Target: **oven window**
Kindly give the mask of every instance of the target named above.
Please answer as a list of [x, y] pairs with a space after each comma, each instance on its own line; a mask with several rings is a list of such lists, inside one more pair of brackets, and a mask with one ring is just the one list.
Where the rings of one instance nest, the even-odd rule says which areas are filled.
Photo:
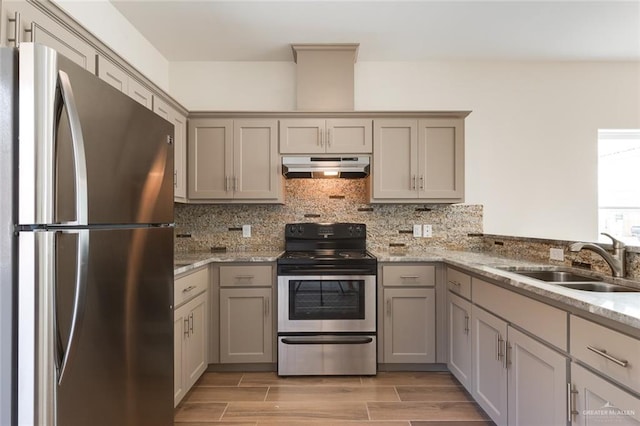
[[352, 319], [365, 319], [365, 289], [364, 280], [296, 280], [289, 280], [289, 320], [329, 320]]

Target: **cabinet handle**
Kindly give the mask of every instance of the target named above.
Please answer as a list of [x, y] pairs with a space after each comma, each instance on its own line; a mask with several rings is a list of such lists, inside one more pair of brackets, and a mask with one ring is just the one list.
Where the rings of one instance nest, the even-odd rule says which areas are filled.
[[469, 319], [470, 319], [468, 314], [465, 314], [465, 323], [464, 332], [467, 336], [468, 335], [470, 330], [469, 325]]
[[418, 279], [419, 277], [420, 276], [412, 275], [403, 275], [399, 277], [404, 280], [407, 279]]
[[191, 313], [189, 317], [189, 326], [190, 334], [194, 334], [194, 322], [193, 313]]
[[327, 132], [327, 146], [330, 147], [331, 145], [331, 129], [328, 129]]
[[190, 285], [192, 286], [189, 286], [182, 290], [182, 293], [186, 293], [191, 291], [192, 290], [196, 288], [196, 286], [194, 285]]
[[236, 192], [238, 191], [238, 181], [239, 183], [238, 177], [235, 177], [234, 175], [233, 182], [233, 191]]
[[236, 275], [236, 279], [241, 280], [249, 280], [254, 278], [254, 275]]
[[419, 189], [422, 190], [424, 189], [424, 178], [422, 174], [419, 179], [420, 179], [420, 184]]
[[190, 333], [189, 332], [189, 319], [188, 317], [183, 320], [183, 327], [184, 335], [187, 337], [189, 337]]
[[323, 130], [319, 128], [318, 131], [319, 131], [320, 139], [320, 145], [321, 147], [325, 145], [324, 144], [323, 138], [324, 134]]
[[20, 13], [16, 11], [13, 18], [8, 18], [8, 21], [14, 23], [14, 33], [13, 38], [7, 38], [7, 42], [13, 42], [15, 47], [19, 47], [20, 41], [20, 33], [21, 21], [21, 17]]
[[225, 192], [228, 192], [229, 190], [229, 177], [227, 176], [225, 176]]
[[496, 360], [499, 361], [501, 360], [502, 355], [501, 351], [502, 345], [503, 340], [500, 334], [497, 334], [496, 337]]
[[414, 190], [416, 189], [416, 175], [412, 175], [411, 181], [410, 186], [411, 184], [411, 189]]
[[580, 414], [575, 408], [575, 397], [578, 393], [578, 391], [573, 389], [571, 383], [567, 383], [567, 404], [568, 422], [571, 423], [576, 415]]
[[265, 317], [268, 317], [269, 315], [269, 310], [270, 302], [268, 297], [266, 298], [265, 299], [265, 303], [264, 301], [265, 307]]
[[392, 300], [388, 299], [386, 301], [386, 308], [387, 316], [391, 317], [391, 301]]
[[30, 42], [34, 42], [35, 34], [35, 30], [36, 26], [35, 22], [32, 22], [29, 28], [28, 28], [24, 30], [26, 33], [30, 33]]
[[511, 364], [511, 355], [510, 355], [512, 347], [509, 342], [506, 339], [504, 342], [504, 349], [505, 347], [504, 354], [504, 369], [508, 369]]
[[178, 176], [177, 171], [174, 170], [174, 187], [177, 188], [178, 186]]
[[598, 349], [594, 347], [590, 346], [587, 346], [587, 349], [615, 363], [620, 366], [626, 368], [628, 364], [628, 360], [620, 360], [608, 354], [606, 350], [604, 349]]

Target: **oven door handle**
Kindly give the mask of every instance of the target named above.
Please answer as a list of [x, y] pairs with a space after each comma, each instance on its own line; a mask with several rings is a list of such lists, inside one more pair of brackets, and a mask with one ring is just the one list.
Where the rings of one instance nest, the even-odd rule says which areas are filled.
[[318, 275], [330, 273], [330, 275], [372, 275], [376, 273], [368, 269], [346, 268], [337, 268], [333, 266], [328, 266], [326, 267], [315, 267], [312, 269], [299, 269], [281, 270], [280, 275], [286, 276], [287, 275], [295, 275], [296, 273], [307, 274], [311, 274]]
[[293, 345], [303, 345], [326, 344], [367, 344], [372, 342], [374, 338], [367, 336], [323, 336], [306, 336], [286, 337], [281, 339], [282, 343]]

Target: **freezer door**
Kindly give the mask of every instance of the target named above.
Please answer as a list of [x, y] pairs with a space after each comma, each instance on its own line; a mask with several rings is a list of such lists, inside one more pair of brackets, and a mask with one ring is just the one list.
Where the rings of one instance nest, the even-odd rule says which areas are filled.
[[23, 42], [20, 49], [20, 224], [118, 224], [173, 223], [173, 125], [151, 111], [54, 51], [43, 46]]
[[68, 426], [104, 425], [141, 426], [173, 425], [173, 235], [172, 228], [140, 228], [142, 229], [81, 231], [89, 233], [86, 293], [76, 342], [69, 344], [76, 293], [75, 283], [77, 271], [76, 252], [79, 238], [77, 233], [55, 233], [55, 291], [57, 326], [58, 366], [68, 347], [72, 352], [62, 377], [58, 376], [57, 392], [57, 424]]

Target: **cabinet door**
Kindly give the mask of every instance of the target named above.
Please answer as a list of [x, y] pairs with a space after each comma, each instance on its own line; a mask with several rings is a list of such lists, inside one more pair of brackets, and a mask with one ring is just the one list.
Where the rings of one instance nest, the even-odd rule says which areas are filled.
[[571, 374], [573, 385], [572, 404], [573, 402], [572, 424], [580, 426], [597, 425], [613, 425], [636, 426], [640, 425], [640, 399], [605, 380], [577, 364], [571, 363]]
[[[90, 72], [95, 74], [96, 52], [92, 46], [56, 22], [39, 9], [46, 6], [35, 6], [25, 1], [9, 2], [2, 2], [4, 17], [13, 17], [15, 12], [19, 12], [21, 16], [21, 28], [18, 35], [21, 42], [35, 42], [50, 47]], [[5, 18], [0, 26], [6, 35], [10, 30], [13, 35], [13, 23], [9, 24]], [[9, 37], [3, 36], [4, 41]]]
[[418, 195], [417, 189], [418, 153], [418, 129], [416, 120], [390, 119], [374, 120], [373, 159], [373, 167], [372, 174], [373, 182], [372, 199], [415, 199]]
[[208, 328], [207, 314], [208, 300], [208, 294], [205, 292], [186, 304], [189, 310], [187, 319], [188, 323], [188, 336], [186, 340], [185, 350], [183, 355], [184, 359], [185, 378], [184, 378], [186, 389], [190, 389], [193, 385], [207, 368]]
[[384, 357], [385, 363], [435, 363], [435, 288], [384, 288], [384, 295]]
[[188, 122], [188, 199], [227, 199], [233, 197], [232, 185], [233, 175], [233, 121], [221, 119], [193, 119]]
[[472, 348], [471, 325], [471, 303], [449, 292], [448, 317], [449, 315], [448, 326], [449, 349], [448, 352], [448, 366], [453, 375], [460, 381], [467, 390], [471, 390], [472, 370]]
[[180, 307], [174, 313], [174, 408], [180, 402], [186, 393], [186, 387], [184, 381], [183, 355], [186, 336], [188, 333], [188, 321], [187, 319], [189, 312], [184, 309], [184, 307]]
[[419, 193], [418, 197], [422, 199], [429, 199], [463, 201], [464, 197], [464, 146], [463, 121], [456, 119], [424, 119], [419, 121], [419, 141], [418, 145], [419, 161], [418, 185]]
[[234, 170], [233, 177], [234, 199], [277, 199], [281, 191], [282, 176], [280, 172], [279, 156], [277, 149], [277, 120], [235, 120], [233, 133], [234, 145], [233, 150], [234, 154]]
[[282, 154], [300, 154], [325, 153], [325, 120], [321, 119], [286, 119], [280, 121], [280, 133], [279, 152]]
[[144, 86], [133, 77], [129, 77], [127, 95], [139, 103], [143, 105], [147, 108], [151, 110], [153, 105], [153, 95], [151, 91]]
[[508, 333], [507, 359], [508, 367], [508, 416], [510, 425], [564, 425], [567, 420], [567, 358], [509, 326]]
[[326, 153], [372, 153], [372, 119], [332, 119], [326, 121]]
[[99, 78], [106, 82], [124, 94], [128, 93], [128, 88], [129, 76], [124, 70], [117, 66], [107, 59], [97, 54], [96, 59], [96, 63], [97, 67], [96, 72]]
[[272, 352], [273, 344], [272, 308], [271, 301], [271, 288], [220, 288], [220, 363], [250, 363], [273, 362]]
[[186, 201], [187, 195], [187, 175], [186, 152], [187, 120], [186, 117], [174, 110], [172, 110], [169, 116], [169, 120], [174, 126], [174, 196], [176, 201]]
[[507, 336], [507, 325], [504, 321], [473, 305], [472, 310], [472, 353], [473, 389], [471, 393], [476, 401], [498, 426], [507, 424], [508, 420], [507, 415], [507, 370], [505, 364], [505, 340]]

